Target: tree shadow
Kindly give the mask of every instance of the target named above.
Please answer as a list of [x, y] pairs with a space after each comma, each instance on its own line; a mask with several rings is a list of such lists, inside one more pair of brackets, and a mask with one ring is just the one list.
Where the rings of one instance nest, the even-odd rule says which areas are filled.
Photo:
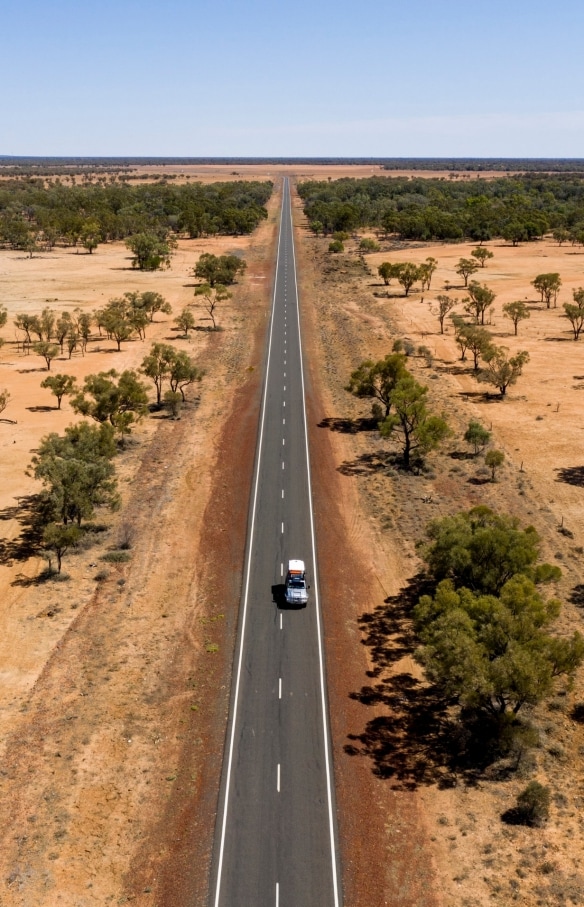
[[452, 451], [449, 455], [451, 459], [458, 460], [473, 460], [477, 458], [478, 454], [475, 455], [473, 452], [465, 451]]
[[21, 530], [17, 537], [9, 539], [0, 539], [0, 565], [11, 566], [16, 562], [22, 562], [38, 554], [42, 533], [43, 524], [40, 517], [39, 498], [37, 494], [18, 498], [18, 504], [0, 510], [0, 521], [16, 520], [20, 524]]
[[34, 412], [34, 413], [39, 412], [43, 412], [43, 413], [55, 411], [59, 408], [58, 407], [46, 406], [32, 406], [30, 407], [26, 407], [27, 411]]
[[360, 476], [369, 475], [381, 472], [385, 470], [391, 465], [388, 461], [388, 455], [374, 452], [370, 453], [362, 454], [353, 461], [346, 461], [338, 467], [338, 472], [346, 476]]
[[584, 487], [584, 466], [571, 467], [557, 468], [555, 471], [557, 475], [556, 481], [579, 487]]
[[584, 583], [580, 583], [575, 585], [571, 592], [569, 596], [569, 602], [579, 607], [584, 607]]
[[349, 733], [344, 748], [346, 755], [371, 759], [373, 775], [391, 782], [392, 788], [411, 791], [422, 785], [436, 784], [441, 787], [453, 787], [461, 780], [475, 784], [487, 767], [496, 762], [498, 772], [508, 773], [517, 767], [519, 756], [517, 751], [512, 759], [501, 759], [509, 754], [501, 742], [500, 727], [496, 719], [475, 711], [460, 712], [454, 701], [448, 701], [437, 687], [406, 672], [391, 673], [405, 657], [412, 657], [418, 644], [412, 622], [412, 612], [421, 595], [431, 592], [433, 587], [424, 573], [418, 573], [397, 595], [389, 597], [372, 611], [364, 613], [357, 621], [363, 633], [362, 644], [367, 647], [373, 667], [366, 674], [375, 681], [348, 695], [365, 707], [384, 707], [387, 713], [370, 718], [360, 733]]
[[348, 419], [333, 417], [326, 417], [318, 423], [318, 428], [327, 428], [332, 431], [354, 434], [361, 432], [377, 430], [379, 419], [372, 417], [353, 419]]
[[575, 342], [573, 337], [548, 337], [543, 338], [545, 342]]

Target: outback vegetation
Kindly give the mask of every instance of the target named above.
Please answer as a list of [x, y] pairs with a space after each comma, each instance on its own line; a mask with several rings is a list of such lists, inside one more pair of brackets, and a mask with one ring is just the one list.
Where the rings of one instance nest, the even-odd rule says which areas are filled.
[[[579, 173], [561, 174], [526, 173], [487, 181], [456, 181], [411, 177], [354, 179], [346, 178], [330, 182], [307, 181], [299, 184], [298, 191], [304, 203], [304, 212], [314, 233], [333, 234], [337, 231], [353, 231], [370, 228], [382, 235], [397, 234], [402, 240], [472, 240], [483, 242], [495, 237], [502, 237], [514, 245], [539, 238], [550, 231], [565, 231], [565, 240], [584, 245], [584, 181]], [[488, 257], [480, 253], [475, 263], [470, 259], [463, 259], [461, 275], [466, 280], [474, 268], [484, 266]]]

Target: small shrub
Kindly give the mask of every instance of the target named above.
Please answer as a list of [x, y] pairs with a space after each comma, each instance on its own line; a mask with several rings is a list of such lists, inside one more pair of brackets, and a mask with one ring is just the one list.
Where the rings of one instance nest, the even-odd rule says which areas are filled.
[[550, 798], [551, 799], [549, 788], [544, 786], [536, 781], [531, 781], [523, 791], [518, 795], [517, 800], [516, 813], [519, 820], [524, 824], [535, 826], [541, 826], [549, 817]]
[[94, 580], [99, 583], [105, 582], [108, 578], [110, 573], [106, 570], [101, 570], [95, 575]]
[[122, 550], [116, 550], [107, 552], [103, 555], [102, 555], [100, 559], [109, 563], [124, 563], [130, 560], [131, 556], [128, 551]]
[[359, 249], [364, 252], [376, 252], [380, 251], [380, 245], [374, 240], [370, 238], [363, 238], [359, 244]]
[[342, 241], [338, 240], [334, 240], [328, 244], [328, 251], [332, 253], [340, 253], [344, 251], [344, 245]]

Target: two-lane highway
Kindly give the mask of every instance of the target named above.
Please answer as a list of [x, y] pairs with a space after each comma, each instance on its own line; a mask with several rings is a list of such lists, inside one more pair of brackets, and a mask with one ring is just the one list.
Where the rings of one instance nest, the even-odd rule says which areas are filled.
[[[234, 669], [230, 720], [227, 735], [213, 859], [210, 904], [215, 907], [339, 907], [341, 901], [320, 608], [316, 565], [298, 300], [289, 185], [284, 181], [274, 292], [254, 482], [249, 519], [247, 557]], [[291, 557], [305, 560], [310, 590], [308, 607], [295, 610], [285, 608], [282, 593], [287, 563]]]

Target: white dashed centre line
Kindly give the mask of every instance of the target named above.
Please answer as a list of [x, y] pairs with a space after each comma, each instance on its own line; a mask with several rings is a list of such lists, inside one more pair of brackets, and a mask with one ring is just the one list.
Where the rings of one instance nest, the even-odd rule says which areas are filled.
[[281, 563], [281, 576], [283, 576], [283, 563]]
[[282, 680], [283, 679], [279, 678], [279, 699], [283, 698], [282, 697]]
[[283, 535], [284, 532], [284, 523], [282, 522], [281, 527], [281, 531]]
[[276, 883], [276, 907], [279, 907], [279, 883]]
[[277, 770], [277, 791], [279, 794], [280, 790], [280, 763], [278, 763]]
[[281, 496], [283, 500], [284, 498], [284, 489], [282, 489], [282, 491]]

